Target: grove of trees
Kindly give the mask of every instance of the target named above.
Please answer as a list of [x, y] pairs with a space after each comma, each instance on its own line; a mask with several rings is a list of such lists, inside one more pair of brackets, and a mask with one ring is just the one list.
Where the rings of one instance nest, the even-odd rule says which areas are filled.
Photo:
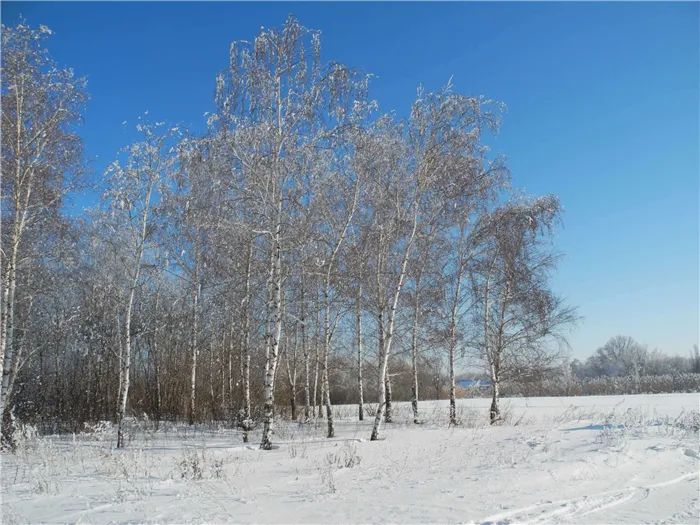
[[700, 374], [700, 353], [696, 344], [690, 352], [688, 357], [667, 355], [657, 349], [650, 351], [647, 346], [637, 342], [632, 337], [619, 335], [611, 338], [591, 356], [583, 362], [576, 360], [572, 361], [570, 365], [572, 375], [579, 379], [599, 377], [636, 377], [687, 374]]
[[[493, 380], [491, 423], [499, 421], [500, 382], [544, 377], [564, 364], [567, 332], [578, 316], [549, 286], [560, 256], [551, 240], [563, 214], [557, 196], [529, 197], [514, 189], [504, 160], [490, 152], [484, 139], [498, 130], [504, 106], [494, 101], [457, 92], [450, 82], [436, 93], [419, 89], [406, 118], [382, 113], [370, 95], [369, 76], [357, 68], [322, 60], [320, 35], [290, 16], [281, 28], [261, 30], [252, 42], [233, 42], [228, 66], [216, 76], [215, 110], [209, 114], [205, 132], [196, 135], [171, 124], [139, 118], [139, 138], [119, 153], [102, 178], [90, 176], [77, 127], [88, 99], [86, 80], [58, 67], [46, 52], [47, 27], [2, 27], [2, 305], [1, 333], [3, 442], [10, 447], [17, 420], [78, 429], [85, 421], [114, 420], [118, 426], [118, 447], [125, 446], [125, 418], [143, 414], [154, 420], [234, 420], [245, 432], [262, 429], [261, 449], [272, 448], [275, 421], [283, 412], [302, 421], [325, 418], [328, 438], [334, 435], [334, 403], [358, 403], [358, 418], [364, 419], [363, 400], [376, 403], [371, 439], [378, 438], [383, 421], [391, 422], [393, 398], [412, 399], [416, 424], [420, 400], [450, 391], [450, 422], [457, 425], [455, 381], [459, 359], [469, 359]], [[64, 202], [87, 183], [103, 195], [84, 215], [67, 214]]]

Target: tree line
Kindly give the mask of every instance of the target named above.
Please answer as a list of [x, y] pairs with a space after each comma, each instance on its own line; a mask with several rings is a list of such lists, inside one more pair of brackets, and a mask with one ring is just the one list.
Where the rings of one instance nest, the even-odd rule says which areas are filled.
[[[538, 377], [534, 380], [520, 376], [502, 383], [502, 393], [508, 397], [541, 397], [595, 395], [618, 395], [693, 392], [700, 392], [700, 352], [695, 344], [687, 356], [667, 354], [658, 349], [652, 350], [628, 336], [617, 335], [611, 338], [586, 359], [564, 360], [560, 369], [551, 370], [549, 374]], [[458, 390], [458, 397], [483, 397], [487, 395], [489, 376], [478, 368], [458, 376], [457, 380], [478, 380], [481, 382]]]
[[[369, 92], [370, 75], [340, 63], [322, 61], [320, 33], [289, 17], [281, 28], [261, 30], [252, 42], [232, 42], [229, 63], [216, 77], [215, 110], [207, 114], [207, 129], [199, 134], [142, 116], [137, 123], [138, 139], [121, 150], [100, 180], [91, 174], [77, 129], [88, 99], [86, 80], [56, 65], [44, 47], [51, 30], [22, 23], [2, 29], [2, 303], [1, 332], [3, 441], [10, 445], [16, 420], [74, 424], [114, 418], [120, 447], [125, 445], [125, 417], [143, 413], [155, 420], [234, 419], [245, 434], [260, 425], [262, 449], [272, 448], [275, 419], [288, 404], [291, 419], [325, 418], [328, 438], [335, 436], [333, 404], [346, 399], [358, 403], [358, 419], [373, 418], [371, 439], [378, 439], [382, 421], [391, 422], [393, 387], [398, 375], [411, 400], [415, 423], [420, 424], [419, 401], [436, 393], [435, 383], [448, 381], [451, 424], [457, 424], [455, 376], [461, 359], [478, 364], [492, 381], [491, 423], [500, 420], [500, 383], [546, 376], [564, 363], [567, 331], [577, 320], [576, 311], [551, 289], [550, 277], [561, 258], [552, 240], [563, 213], [556, 196], [531, 197], [513, 188], [505, 161], [489, 151], [484, 139], [499, 129], [504, 106], [490, 99], [457, 93], [450, 82], [436, 93], [419, 88], [406, 118], [381, 112]], [[99, 201], [78, 216], [67, 212], [65, 202], [86, 186], [102, 193]], [[376, 413], [364, 414], [365, 401], [375, 402]]]
[[695, 344], [687, 357], [666, 355], [658, 349], [651, 350], [645, 345], [638, 342], [629, 336], [618, 335], [611, 338], [592, 355], [583, 362], [577, 359], [573, 360], [570, 364], [570, 374], [578, 379], [602, 377], [636, 377], [687, 374], [700, 374], [700, 352]]

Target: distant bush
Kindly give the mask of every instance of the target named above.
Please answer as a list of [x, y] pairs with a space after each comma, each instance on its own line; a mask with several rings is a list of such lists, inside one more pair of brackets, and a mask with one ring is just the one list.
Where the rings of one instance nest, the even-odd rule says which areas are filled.
[[604, 377], [579, 379], [569, 378], [550, 379], [539, 382], [506, 382], [501, 385], [501, 394], [505, 397], [581, 396], [596, 395], [620, 395], [643, 394], [676, 393], [691, 393], [700, 392], [700, 373], [682, 373], [671, 375]]

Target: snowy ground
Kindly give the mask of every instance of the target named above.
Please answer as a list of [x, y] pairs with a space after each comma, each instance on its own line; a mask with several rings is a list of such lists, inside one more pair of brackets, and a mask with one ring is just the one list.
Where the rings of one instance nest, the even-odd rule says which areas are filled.
[[446, 402], [422, 402], [423, 426], [410, 425], [410, 405], [396, 404], [396, 422], [382, 428], [383, 441], [368, 442], [371, 421], [354, 422], [355, 407], [338, 407], [337, 439], [324, 439], [324, 423], [304, 427], [289, 422], [277, 428], [275, 451], [258, 451], [255, 434], [249, 447], [241, 443], [240, 433], [229, 429], [163, 427], [155, 433], [147, 429], [132, 434], [128, 449], [115, 450], [112, 430], [87, 436], [30, 439], [16, 455], [2, 456], [2, 523], [354, 523], [698, 523], [700, 519], [698, 416], [699, 394], [522, 399], [504, 400], [508, 423], [493, 428], [485, 424], [489, 400], [482, 399], [462, 400], [457, 408], [463, 424], [455, 429], [446, 427]]

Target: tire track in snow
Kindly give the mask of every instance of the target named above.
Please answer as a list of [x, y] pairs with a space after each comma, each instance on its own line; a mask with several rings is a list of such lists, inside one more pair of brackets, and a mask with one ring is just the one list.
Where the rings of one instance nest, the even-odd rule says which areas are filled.
[[479, 521], [483, 525], [491, 525], [513, 523], [547, 523], [565, 521], [569, 518], [576, 518], [609, 509], [631, 501], [641, 501], [649, 497], [650, 493], [656, 489], [669, 486], [698, 477], [698, 472], [692, 472], [667, 481], [641, 487], [630, 487], [593, 494], [569, 499], [554, 501], [548, 501], [493, 515]]

